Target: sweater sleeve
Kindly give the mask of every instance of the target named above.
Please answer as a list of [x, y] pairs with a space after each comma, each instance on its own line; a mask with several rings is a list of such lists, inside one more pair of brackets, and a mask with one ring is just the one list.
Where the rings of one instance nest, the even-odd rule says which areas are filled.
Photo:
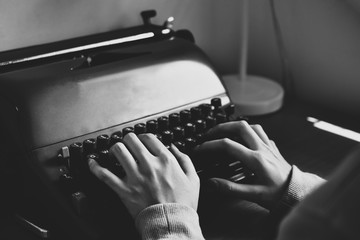
[[188, 239], [195, 240], [204, 240], [199, 223], [199, 219], [196, 211], [190, 207], [181, 204], [173, 203], [167, 203], [165, 204], [157, 204], [149, 207], [140, 212], [135, 221], [136, 226], [143, 240], [163, 240], [170, 239], [175, 240], [179, 239], [184, 240]]
[[325, 180], [314, 174], [303, 172], [293, 165], [290, 173], [288, 185], [280, 201], [271, 212], [274, 215], [281, 218], [287, 214], [295, 205], [301, 201], [308, 195], [316, 189], [325, 182]]

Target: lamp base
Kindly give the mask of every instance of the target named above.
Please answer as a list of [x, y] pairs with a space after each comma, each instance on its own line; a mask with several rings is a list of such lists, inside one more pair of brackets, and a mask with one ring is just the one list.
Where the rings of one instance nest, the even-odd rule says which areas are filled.
[[282, 87], [277, 83], [269, 79], [263, 77], [255, 76], [247, 76], [247, 80], [241, 82], [238, 75], [228, 75], [222, 77], [226, 88], [229, 94], [230, 99], [236, 106], [236, 113], [242, 115], [248, 116], [261, 115], [271, 113], [276, 111], [282, 107], [284, 95], [284, 91]]

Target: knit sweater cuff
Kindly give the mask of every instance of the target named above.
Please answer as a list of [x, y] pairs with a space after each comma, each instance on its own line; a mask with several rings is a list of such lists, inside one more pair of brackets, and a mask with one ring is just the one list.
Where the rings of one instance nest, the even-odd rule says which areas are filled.
[[325, 180], [313, 174], [300, 171], [294, 164], [291, 170], [290, 176], [289, 183], [286, 190], [281, 199], [277, 205], [273, 210], [272, 213], [282, 217], [288, 213], [296, 204], [304, 199], [308, 195], [317, 188], [325, 182]]
[[136, 226], [143, 240], [168, 239], [199, 239], [204, 240], [201, 230], [197, 213], [194, 209], [185, 205], [174, 203], [167, 203], [165, 204], [159, 204], [153, 205], [141, 211], [135, 220]]

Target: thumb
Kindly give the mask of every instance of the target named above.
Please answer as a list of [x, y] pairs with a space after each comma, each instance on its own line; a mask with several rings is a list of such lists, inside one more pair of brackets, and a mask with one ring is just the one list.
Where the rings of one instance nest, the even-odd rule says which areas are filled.
[[233, 196], [252, 201], [258, 200], [259, 194], [261, 195], [262, 190], [262, 186], [256, 185], [245, 184], [235, 183], [231, 181], [219, 178], [212, 178], [208, 180], [208, 184], [210, 188], [214, 191], [216, 191], [224, 194]]

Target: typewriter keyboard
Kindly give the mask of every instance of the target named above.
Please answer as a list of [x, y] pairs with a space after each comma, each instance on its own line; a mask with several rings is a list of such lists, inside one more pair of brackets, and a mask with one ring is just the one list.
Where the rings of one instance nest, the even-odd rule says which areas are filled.
[[219, 177], [228, 179], [234, 182], [245, 181], [249, 174], [239, 161], [232, 162], [226, 161], [222, 162], [216, 161], [209, 162], [199, 159], [193, 158], [192, 153], [193, 148], [203, 142], [203, 135], [211, 128], [219, 124], [241, 119], [235, 116], [235, 106], [231, 104], [222, 105], [221, 98], [214, 98], [208, 103], [203, 103], [190, 109], [186, 109], [143, 122], [139, 122], [132, 126], [128, 126], [121, 129], [110, 134], [102, 134], [94, 138], [87, 139], [82, 142], [75, 142], [67, 146], [62, 147], [60, 156], [64, 159], [67, 159], [67, 170], [60, 177], [60, 186], [66, 193], [71, 195], [73, 203], [77, 212], [81, 214], [81, 202], [95, 191], [97, 196], [104, 196], [98, 193], [106, 194], [101, 188], [104, 187], [90, 172], [86, 161], [90, 158], [94, 159], [103, 167], [108, 169], [120, 177], [123, 177], [125, 173], [120, 165], [116, 160], [109, 156], [109, 148], [117, 142], [121, 142], [124, 136], [131, 132], [136, 134], [149, 133], [156, 135], [159, 140], [168, 148], [172, 143], [181, 151], [189, 155], [193, 162], [197, 172], [202, 181], [211, 177]]

